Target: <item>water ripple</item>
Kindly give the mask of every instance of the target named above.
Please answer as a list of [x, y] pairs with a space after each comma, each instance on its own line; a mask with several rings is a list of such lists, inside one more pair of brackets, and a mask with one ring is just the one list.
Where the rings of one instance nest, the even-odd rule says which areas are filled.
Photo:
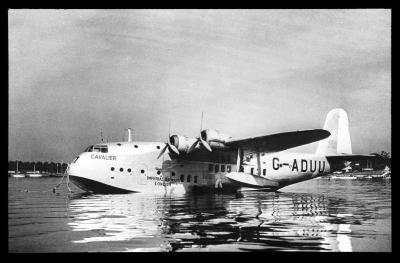
[[[56, 194], [48, 192], [58, 181], [53, 178], [38, 180], [9, 178], [9, 246], [11, 252], [94, 251], [257, 251], [264, 250], [287, 251], [391, 251], [391, 183], [351, 181], [353, 182], [341, 182], [318, 179], [285, 188], [275, 194], [255, 191], [244, 192], [240, 195], [198, 195], [160, 196], [141, 194], [111, 195], [88, 195], [74, 188], [75, 193], [69, 194], [64, 190]], [[30, 189], [23, 192], [19, 189]]]

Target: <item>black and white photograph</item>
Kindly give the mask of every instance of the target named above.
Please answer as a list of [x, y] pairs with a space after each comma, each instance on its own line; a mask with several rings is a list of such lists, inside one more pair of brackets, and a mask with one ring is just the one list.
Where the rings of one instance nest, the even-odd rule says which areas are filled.
[[392, 10], [383, 8], [329, 9], [8, 9], [8, 253], [192, 252], [392, 252], [391, 130], [392, 126], [391, 60]]

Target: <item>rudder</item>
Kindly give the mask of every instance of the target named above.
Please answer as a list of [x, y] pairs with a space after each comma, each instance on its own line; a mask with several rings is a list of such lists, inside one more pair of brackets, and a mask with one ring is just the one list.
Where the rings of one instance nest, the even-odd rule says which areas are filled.
[[342, 109], [338, 108], [330, 111], [327, 115], [324, 126], [324, 129], [329, 131], [331, 134], [329, 137], [319, 142], [316, 153], [317, 155], [344, 154], [352, 154], [352, 149], [350, 135], [349, 127], [349, 123], [347, 113]]

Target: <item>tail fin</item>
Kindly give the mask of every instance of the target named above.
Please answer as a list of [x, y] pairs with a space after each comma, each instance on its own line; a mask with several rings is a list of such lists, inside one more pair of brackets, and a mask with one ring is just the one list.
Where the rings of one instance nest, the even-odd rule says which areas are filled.
[[331, 134], [329, 137], [319, 142], [316, 153], [318, 155], [332, 155], [344, 153], [345, 154], [352, 154], [352, 149], [349, 128], [349, 123], [348, 119], [347, 114], [343, 109], [338, 108], [330, 111], [327, 115], [324, 126], [324, 129], [329, 131]]

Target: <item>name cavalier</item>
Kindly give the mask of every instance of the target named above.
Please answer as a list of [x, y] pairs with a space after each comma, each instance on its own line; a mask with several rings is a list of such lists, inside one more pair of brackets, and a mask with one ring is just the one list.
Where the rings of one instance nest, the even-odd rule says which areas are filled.
[[102, 155], [96, 154], [92, 154], [91, 157], [93, 159], [107, 160], [116, 161], [116, 156]]

